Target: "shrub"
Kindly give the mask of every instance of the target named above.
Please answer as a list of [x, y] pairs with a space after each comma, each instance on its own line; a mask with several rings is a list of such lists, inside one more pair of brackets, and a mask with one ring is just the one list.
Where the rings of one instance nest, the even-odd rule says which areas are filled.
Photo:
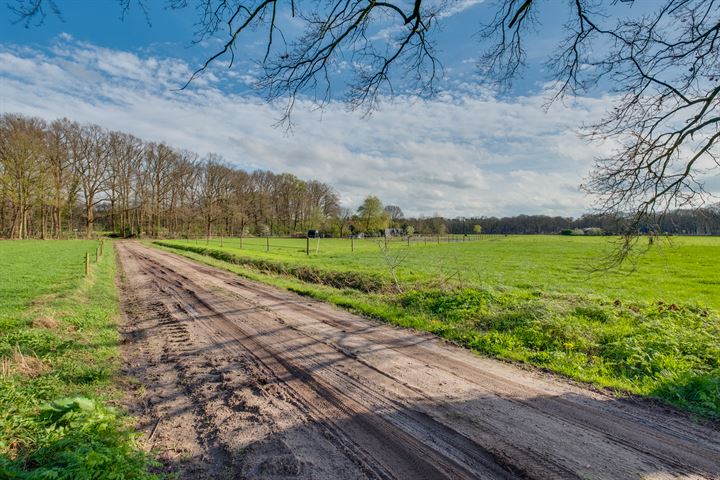
[[72, 397], [58, 400], [41, 406], [38, 414], [33, 421], [36, 429], [41, 431], [39, 446], [27, 456], [22, 452], [13, 460], [0, 457], [0, 477], [24, 479], [69, 479], [120, 478], [154, 479], [159, 477], [146, 472], [147, 460], [142, 452], [134, 448], [135, 440], [131, 429], [113, 409], [103, 406], [85, 397]]

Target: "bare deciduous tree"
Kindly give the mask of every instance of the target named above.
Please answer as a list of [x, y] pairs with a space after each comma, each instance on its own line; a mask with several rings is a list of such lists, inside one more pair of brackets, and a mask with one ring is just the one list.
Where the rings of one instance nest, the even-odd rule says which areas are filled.
[[292, 175], [258, 171], [251, 174], [226, 164], [221, 157], [211, 154], [200, 161], [195, 153], [172, 148], [168, 144], [146, 142], [126, 133], [108, 131], [96, 125], [83, 125], [64, 119], [47, 124], [39, 119], [10, 114], [0, 115], [0, 235], [15, 238], [37, 237], [46, 238], [51, 231], [54, 238], [66, 236], [70, 229], [83, 231], [90, 237], [97, 221], [105, 229], [122, 236], [143, 234], [155, 237], [203, 232], [209, 236], [251, 231], [275, 234], [297, 234], [312, 228], [331, 229], [333, 218], [339, 210], [338, 196], [330, 185], [313, 180], [303, 180]]
[[32, 208], [38, 204], [41, 197], [44, 193], [47, 181], [46, 169], [44, 168], [45, 154], [43, 146], [43, 122], [38, 119], [30, 119], [16, 115], [7, 114], [0, 117], [0, 191], [10, 202], [12, 206], [12, 220], [9, 238], [26, 239], [30, 234], [29, 214]]
[[393, 205], [387, 205], [384, 209], [388, 214], [392, 223], [396, 222], [404, 218], [404, 214], [402, 210], [399, 206]]
[[111, 153], [108, 133], [97, 125], [90, 125], [83, 127], [76, 125], [68, 131], [70, 152], [72, 160], [73, 171], [79, 180], [84, 204], [85, 218], [85, 233], [88, 238], [94, 234], [95, 208], [103, 199], [100, 194], [104, 191], [109, 174], [109, 161]]
[[[635, 233], [650, 219], [660, 217], [670, 209], [702, 204], [710, 194], [703, 189], [703, 174], [719, 169], [717, 141], [720, 136], [720, 7], [715, 0], [667, 0], [650, 11], [623, 18], [611, 15], [617, 4], [577, 0], [570, 3], [570, 20], [566, 26], [567, 36], [559, 50], [549, 60], [556, 81], [554, 97], [583, 94], [606, 87], [611, 93], [612, 107], [600, 122], [584, 127], [584, 133], [589, 139], [610, 140], [619, 145], [611, 156], [598, 159], [584, 188], [599, 198], [599, 210], [603, 213], [626, 216], [625, 240], [618, 259], [623, 259], [635, 242]], [[496, 39], [495, 47], [485, 55], [483, 65], [502, 80], [509, 80], [524, 60], [524, 34], [532, 22], [536, 1], [505, 1], [505, 7], [485, 32], [487, 38]]]

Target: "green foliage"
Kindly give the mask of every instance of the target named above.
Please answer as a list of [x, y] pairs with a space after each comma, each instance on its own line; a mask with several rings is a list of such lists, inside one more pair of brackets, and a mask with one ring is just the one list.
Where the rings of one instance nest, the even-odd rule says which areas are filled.
[[470, 289], [447, 291], [438, 291], [414, 290], [403, 295], [399, 300], [404, 307], [412, 306], [453, 321], [463, 320], [487, 313], [494, 298], [488, 292]]
[[414, 314], [427, 316], [429, 324], [440, 319], [438, 330], [446, 337], [479, 351], [509, 359], [524, 361], [586, 381], [663, 399], [678, 406], [711, 416], [720, 417], [720, 398], [717, 394], [720, 375], [720, 316], [704, 309], [689, 305], [635, 304], [606, 303], [594, 298], [566, 296], [528, 298], [511, 291], [502, 292], [466, 289], [449, 291], [412, 291], [396, 300]]
[[368, 196], [366, 198], [358, 209], [358, 223], [359, 231], [366, 232], [372, 232], [382, 230], [389, 227], [390, 215], [385, 210], [379, 198], [375, 196]]
[[70, 397], [42, 405], [35, 420], [37, 430], [36, 449], [20, 461], [13, 461], [0, 457], [0, 475], [4, 478], [45, 479], [146, 478], [155, 478], [145, 473], [147, 462], [143, 453], [134, 448], [134, 440], [132, 430], [123, 417], [114, 410], [85, 397]]
[[155, 478], [147, 472], [149, 461], [137, 446], [126, 415], [106, 406], [106, 402], [119, 396], [114, 382], [119, 363], [119, 336], [114, 322], [118, 313], [114, 281], [115, 271], [112, 245], [106, 242], [104, 254], [87, 279], [83, 276], [85, 251], [95, 252], [97, 241], [18, 241], [0, 243], [0, 265], [6, 275], [0, 277], [0, 355], [4, 368], [0, 381], [0, 478], [42, 479]]
[[[386, 289], [364, 290], [346, 284], [339, 290], [332, 283], [294, 275], [300, 267], [314, 268], [322, 279], [350, 271], [385, 279], [389, 278], [376, 244], [356, 242], [356, 252], [345, 251], [342, 241], [325, 241], [326, 254], [314, 256], [295, 255], [292, 250], [267, 253], [231, 247], [210, 251], [194, 250], [221, 259], [220, 253], [231, 255], [234, 266], [191, 253], [185, 255], [261, 280], [275, 284], [393, 324], [432, 332], [482, 353], [535, 365], [596, 385], [652, 397], [700, 414], [720, 419], [720, 292], [715, 283], [707, 283], [720, 270], [720, 242], [716, 239], [677, 239], [675, 245], [648, 251], [630, 276], [625, 272], [606, 272], [602, 275], [591, 275], [588, 268], [610, 245], [604, 237], [497, 237], [486, 241], [409, 247], [407, 262], [397, 268], [406, 293], [394, 294]], [[269, 269], [257, 268], [257, 262], [270, 260], [285, 267]], [[186, 243], [171, 241], [162, 245], [188, 250]], [[448, 272], [447, 265], [454, 264], [457, 270]], [[436, 279], [441, 275], [447, 275], [442, 283]], [[403, 248], [400, 242], [390, 248]]]
[[189, 245], [179, 245], [158, 240], [157, 245], [171, 246], [177, 249], [197, 253], [230, 263], [254, 268], [261, 271], [293, 276], [306, 282], [331, 286], [338, 288], [349, 288], [367, 292], [375, 292], [382, 291], [388, 288], [388, 282], [379, 275], [356, 273], [345, 271], [332, 271], [308, 266], [288, 264], [276, 261], [239, 256], [220, 249]]

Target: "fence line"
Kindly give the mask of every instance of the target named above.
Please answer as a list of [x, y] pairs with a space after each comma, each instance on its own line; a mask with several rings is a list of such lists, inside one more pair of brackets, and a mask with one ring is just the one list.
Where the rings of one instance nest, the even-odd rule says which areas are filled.
[[[278, 249], [303, 251], [309, 256], [313, 251], [317, 254], [321, 252], [321, 244], [323, 240], [338, 241], [343, 240], [347, 241], [347, 249], [354, 253], [358, 246], [371, 242], [384, 244], [385, 247], [398, 245], [410, 248], [414, 245], [439, 245], [443, 243], [461, 243], [478, 241], [482, 239], [482, 235], [457, 235], [437, 235], [431, 236], [427, 235], [419, 236], [385, 237], [381, 236], [375, 237], [304, 237], [282, 236], [221, 236], [209, 237], [205, 235], [187, 235], [168, 239], [193, 241], [198, 245], [202, 243], [209, 245], [211, 240], [215, 242], [219, 241], [221, 247], [228, 246], [244, 249], [272, 251]], [[291, 245], [275, 243], [283, 240], [290, 240], [297, 241], [298, 245]]]

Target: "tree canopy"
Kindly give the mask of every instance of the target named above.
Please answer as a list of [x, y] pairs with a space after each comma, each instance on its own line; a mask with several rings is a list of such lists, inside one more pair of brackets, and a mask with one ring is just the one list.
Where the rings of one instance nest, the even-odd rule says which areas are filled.
[[370, 195], [363, 202], [357, 210], [358, 216], [358, 222], [363, 232], [372, 232], [382, 230], [388, 227], [390, 218], [389, 214], [385, 210], [382, 203], [378, 197]]

